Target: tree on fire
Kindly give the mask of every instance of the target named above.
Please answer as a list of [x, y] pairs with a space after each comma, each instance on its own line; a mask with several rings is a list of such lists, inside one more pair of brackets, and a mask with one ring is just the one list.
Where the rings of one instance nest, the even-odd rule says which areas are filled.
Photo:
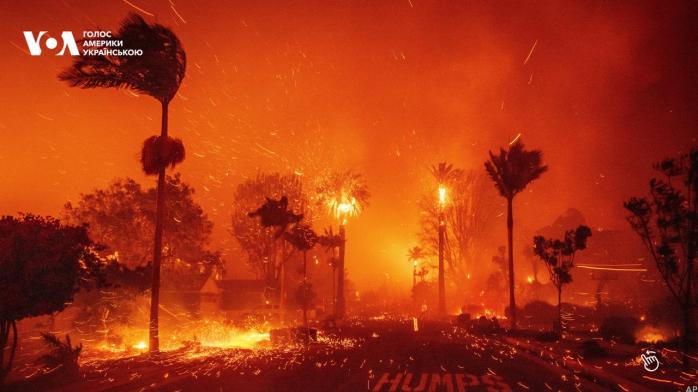
[[697, 289], [695, 264], [698, 247], [698, 148], [693, 148], [689, 153], [662, 161], [654, 166], [657, 171], [664, 175], [664, 179], [650, 179], [650, 197], [633, 197], [623, 204], [630, 213], [628, 220], [632, 228], [641, 238], [655, 262], [658, 270], [673, 298], [679, 305], [683, 314], [683, 327], [682, 336], [685, 367], [690, 363], [686, 352], [694, 345], [696, 297]]
[[307, 205], [307, 196], [303, 193], [300, 179], [296, 175], [266, 174], [260, 173], [253, 179], [249, 179], [237, 186], [233, 199], [232, 226], [232, 233], [247, 256], [247, 265], [270, 285], [276, 287], [281, 265], [290, 259], [293, 254], [292, 249], [285, 249], [282, 241], [278, 241], [280, 234], [278, 227], [270, 225], [266, 226], [249, 217], [250, 212], [262, 213], [265, 211], [256, 211], [269, 199], [286, 197], [286, 208], [295, 211], [300, 210], [302, 205]]
[[507, 200], [508, 259], [509, 287], [510, 301], [509, 309], [511, 317], [511, 328], [516, 329], [516, 316], [514, 266], [513, 251], [513, 200], [516, 195], [524, 190], [528, 184], [539, 178], [549, 167], [542, 165], [542, 152], [538, 150], [526, 150], [520, 139], [509, 146], [508, 150], [501, 148], [498, 155], [489, 152], [490, 159], [485, 162], [485, 167], [501, 196]]
[[144, 172], [149, 175], [158, 174], [156, 206], [156, 223], [154, 233], [153, 266], [151, 296], [149, 349], [154, 352], [159, 351], [158, 322], [160, 278], [163, 228], [165, 220], [165, 171], [168, 166], [173, 167], [184, 160], [184, 147], [181, 140], [168, 136], [168, 110], [169, 104], [176, 94], [185, 75], [186, 65], [186, 54], [177, 36], [169, 29], [159, 24], [149, 24], [136, 14], [130, 14], [122, 23], [120, 29], [112, 38], [122, 40], [127, 48], [140, 49], [144, 53], [140, 56], [97, 55], [81, 55], [76, 58], [72, 66], [59, 74], [59, 79], [66, 81], [73, 87], [90, 88], [127, 88], [152, 97], [161, 103], [161, 136], [152, 136], [145, 141], [142, 149], [141, 160]]
[[349, 218], [357, 215], [367, 206], [370, 195], [368, 188], [361, 174], [348, 169], [348, 171], [331, 171], [319, 179], [316, 191], [317, 195], [317, 202], [329, 212], [332, 217], [338, 220], [339, 230], [338, 235], [343, 239], [340, 243], [337, 262], [337, 286], [335, 304], [335, 317], [344, 317], [346, 310], [345, 286], [346, 280], [345, 256], [346, 234], [346, 226]]
[[17, 345], [17, 321], [30, 317], [48, 315], [63, 310], [72, 299], [76, 292], [88, 282], [96, 282], [100, 285], [104, 283], [100, 272], [101, 264], [94, 251], [96, 247], [88, 236], [87, 229], [83, 226], [63, 225], [55, 218], [30, 215], [23, 215], [19, 217], [5, 216], [0, 219], [0, 285], [3, 291], [0, 301], [0, 381], [4, 380], [11, 369]]
[[[445, 225], [444, 258], [448, 271], [447, 277], [457, 286], [460, 291], [466, 289], [466, 284], [467, 275], [472, 272], [478, 256], [490, 227], [489, 223], [494, 211], [494, 200], [491, 189], [485, 187], [484, 177], [472, 171], [467, 171], [450, 181], [451, 195], [449, 202], [444, 211]], [[420, 229], [420, 239], [424, 252], [431, 256], [438, 256], [438, 236], [439, 214], [437, 195], [430, 192], [421, 198], [418, 204], [421, 210]]]
[[447, 242], [446, 233], [445, 211], [447, 203], [447, 188], [462, 175], [462, 171], [445, 162], [441, 162], [436, 165], [431, 165], [431, 173], [437, 184], [437, 195], [436, 202], [437, 214], [436, 225], [437, 241], [438, 271], [438, 314], [442, 317], [446, 315], [445, 286], [445, 247]]
[[558, 296], [558, 319], [554, 329], [558, 332], [562, 332], [561, 292], [564, 285], [572, 282], [572, 276], [570, 272], [574, 265], [574, 259], [577, 251], [586, 249], [588, 239], [592, 234], [590, 228], [581, 224], [577, 229], [565, 231], [564, 239], [547, 239], [542, 236], [538, 236], [534, 237], [534, 252], [545, 264], [548, 270], [550, 276], [550, 280], [557, 290]]
[[[85, 311], [79, 322], [91, 325], [97, 309], [103, 311], [110, 309], [109, 316], [111, 321], [118, 319], [123, 321], [123, 306], [116, 306], [121, 302], [143, 292], [150, 286], [147, 282], [152, 279], [152, 243], [148, 240], [156, 224], [155, 188], [144, 189], [132, 179], [117, 179], [109, 186], [81, 196], [77, 204], [67, 203], [63, 213], [63, 219], [72, 224], [86, 224], [90, 237], [104, 246], [100, 253], [107, 261], [105, 272], [106, 279], [115, 288], [103, 292], [88, 292], [80, 295], [75, 303], [82, 304]], [[198, 290], [216, 267], [221, 265], [219, 255], [206, 249], [213, 225], [200, 206], [193, 200], [195, 190], [182, 181], [179, 174], [166, 177], [167, 194], [163, 244], [162, 282], [164, 287], [183, 290]]]

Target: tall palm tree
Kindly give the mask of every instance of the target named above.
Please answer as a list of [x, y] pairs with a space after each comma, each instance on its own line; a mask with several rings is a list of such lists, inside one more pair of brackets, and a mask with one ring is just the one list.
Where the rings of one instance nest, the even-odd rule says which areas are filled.
[[425, 255], [424, 253], [424, 249], [418, 246], [414, 246], [407, 251], [407, 259], [412, 262], [412, 291], [417, 285], [417, 264], [423, 259]]
[[321, 179], [317, 191], [318, 199], [339, 222], [339, 235], [341, 239], [339, 249], [337, 287], [336, 312], [335, 316], [341, 318], [345, 313], [345, 305], [344, 288], [345, 272], [344, 263], [345, 259], [346, 225], [349, 217], [358, 215], [367, 205], [370, 194], [367, 187], [360, 174], [349, 171], [344, 172], [333, 172]]
[[446, 316], [445, 289], [444, 250], [446, 232], [444, 211], [446, 202], [446, 198], [447, 186], [455, 181], [462, 174], [461, 170], [455, 168], [449, 163], [441, 162], [431, 167], [431, 172], [438, 185], [438, 200], [439, 205], [438, 212], [438, 218], [439, 222], [438, 227], [438, 296], [438, 312], [440, 316]]
[[160, 268], [162, 253], [162, 236], [165, 210], [165, 170], [168, 166], [172, 167], [184, 160], [184, 148], [181, 140], [168, 137], [168, 106], [175, 95], [185, 75], [186, 63], [186, 54], [178, 38], [170, 29], [158, 24], [149, 24], [136, 14], [131, 14], [122, 23], [118, 32], [113, 38], [122, 40], [125, 48], [142, 50], [142, 56], [82, 55], [76, 58], [71, 67], [59, 74], [59, 79], [68, 82], [72, 87], [89, 88], [127, 88], [152, 97], [161, 103], [161, 134], [147, 139], [142, 147], [141, 160], [144, 172], [150, 175], [158, 174], [155, 226], [149, 336], [149, 347], [151, 352], [159, 352], [158, 321], [160, 274]]
[[525, 189], [527, 185], [541, 176], [549, 167], [542, 165], [542, 152], [538, 150], [526, 150], [522, 142], [518, 139], [506, 150], [502, 148], [497, 156], [489, 151], [490, 159], [485, 162], [485, 168], [499, 192], [507, 201], [508, 260], [509, 287], [511, 324], [512, 329], [516, 329], [516, 309], [514, 287], [513, 230], [513, 200], [516, 195]]

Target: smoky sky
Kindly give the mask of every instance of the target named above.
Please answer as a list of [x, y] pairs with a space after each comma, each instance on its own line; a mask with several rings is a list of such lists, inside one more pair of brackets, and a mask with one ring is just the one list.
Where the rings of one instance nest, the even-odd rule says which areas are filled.
[[[166, 1], [63, 2], [6, 2], [2, 6], [0, 153], [0, 212], [10, 214], [25, 211], [56, 215], [64, 203], [122, 176], [153, 184], [154, 180], [141, 175], [137, 154], [143, 140], [159, 130], [159, 107], [154, 99], [122, 90], [74, 90], [55, 78], [71, 59], [50, 54], [29, 57], [21, 31], [114, 30], [129, 11], [172, 28], [181, 40], [189, 57], [186, 79], [170, 107], [170, 132], [184, 141], [189, 156], [178, 169], [197, 190], [197, 198], [216, 225], [212, 247], [224, 249], [228, 265], [241, 266], [241, 256], [229, 234], [231, 197], [237, 184], [261, 171], [297, 172], [308, 178], [324, 167], [362, 171], [372, 193], [371, 203], [361, 216], [349, 222], [348, 266], [350, 276], [362, 287], [389, 279], [408, 284], [411, 271], [405, 252], [417, 242], [419, 196], [434, 189], [427, 168], [440, 160], [481, 172], [488, 152], [505, 145], [520, 133], [525, 145], [542, 150], [550, 170], [515, 201], [517, 243], [526, 243], [535, 229], [548, 224], [569, 207], [579, 208], [593, 228], [626, 228], [622, 200], [645, 192], [653, 162], [696, 145], [698, 102], [698, 28], [698, 2], [549, 1], [525, 2], [475, 1], [260, 1], [250, 2]], [[492, 248], [505, 241], [504, 218], [492, 218]], [[489, 248], [481, 257], [489, 261]]]

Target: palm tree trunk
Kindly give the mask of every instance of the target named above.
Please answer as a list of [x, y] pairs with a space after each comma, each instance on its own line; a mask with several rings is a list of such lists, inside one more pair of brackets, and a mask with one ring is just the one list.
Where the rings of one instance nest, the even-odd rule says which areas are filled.
[[[307, 348], [309, 341], [309, 330], [307, 312], [308, 308], [307, 293], [304, 293], [303, 314], [304, 330], [305, 328], [304, 335], [304, 342]], [[306, 290], [307, 274], [307, 251], [303, 251], [303, 286]]]
[[514, 267], [513, 244], [513, 198], [507, 198], [507, 220], [508, 242], [508, 254], [509, 284], [510, 304], [511, 328], [516, 329], [517, 324], [516, 315], [515, 292]]
[[[152, 272], [151, 303], [150, 314], [149, 337], [149, 348], [150, 352], [159, 352], [159, 321], [158, 316], [159, 304], [160, 272], [162, 252], [162, 240], [164, 219], [166, 190], [165, 185], [165, 167], [161, 167], [158, 176], [156, 211], [155, 233]], [[168, 103], [163, 101], [162, 103], [161, 138], [165, 139], [168, 135]]]
[[439, 260], [438, 269], [438, 314], [442, 317], [446, 315], [445, 290], [444, 257], [445, 226], [445, 220], [443, 212], [440, 212], [438, 216], [439, 223], [438, 230], [438, 256]]
[[281, 258], [280, 260], [281, 264], [279, 280], [279, 311], [280, 321], [282, 325], [285, 324], [285, 310], [286, 288], [286, 278], [285, 280], [286, 272], [285, 264], [286, 254], [286, 246], [285, 241], [282, 241], [281, 250]]
[[413, 265], [413, 280], [412, 289], [413, 295], [415, 290], [416, 284], [416, 265]]
[[331, 291], [332, 304], [333, 314], [335, 315], [337, 314], [336, 303], [336, 265], [332, 265], [332, 293]]
[[345, 271], [344, 267], [345, 257], [345, 241], [346, 233], [345, 225], [342, 223], [339, 227], [339, 234], [341, 241], [339, 248], [338, 268], [337, 285], [336, 318], [343, 318], [345, 314], [346, 308], [344, 292], [344, 281]]
[[557, 330], [556, 332], [562, 333], [562, 323], [561, 304], [561, 285], [558, 289], [558, 313]]

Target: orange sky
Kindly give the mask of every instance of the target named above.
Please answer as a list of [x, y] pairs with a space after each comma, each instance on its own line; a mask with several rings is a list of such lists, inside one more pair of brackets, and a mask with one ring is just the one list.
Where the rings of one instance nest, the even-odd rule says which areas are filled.
[[[697, 3], [669, 6], [657, 2], [642, 6], [609, 2], [538, 2], [523, 7], [520, 2], [332, 1], [217, 2], [130, 0], [147, 20], [169, 25], [181, 39], [188, 55], [187, 76], [170, 109], [170, 131], [185, 142], [188, 157], [178, 170], [197, 190], [197, 198], [216, 224], [214, 246], [225, 249], [229, 263], [239, 263], [229, 231], [230, 200], [236, 184], [259, 171], [311, 171], [319, 165], [356, 169], [365, 175], [372, 194], [371, 206], [349, 226], [348, 265], [350, 276], [362, 286], [383, 281], [384, 272], [407, 284], [410, 272], [405, 250], [416, 243], [419, 195], [429, 187], [427, 165], [445, 159], [463, 168], [480, 170], [489, 150], [505, 144], [521, 132], [527, 146], [543, 149], [550, 170], [516, 201], [520, 241], [528, 241], [530, 231], [549, 223], [570, 206], [580, 209], [593, 227], [625, 227], [622, 200], [645, 191], [652, 162], [696, 144], [698, 103], [698, 60]], [[154, 182], [142, 176], [137, 157], [142, 140], [159, 130], [159, 107], [155, 100], [123, 91], [70, 89], [55, 77], [71, 58], [48, 55], [28, 56], [22, 30], [79, 31], [98, 28], [116, 30], [121, 19], [135, 9], [125, 1], [96, 2], [67, 0], [58, 2], [25, 1], [2, 5], [0, 153], [0, 213], [32, 212], [55, 215], [65, 202], [121, 176]], [[504, 221], [500, 217], [491, 223], [500, 228], [504, 243]]]

